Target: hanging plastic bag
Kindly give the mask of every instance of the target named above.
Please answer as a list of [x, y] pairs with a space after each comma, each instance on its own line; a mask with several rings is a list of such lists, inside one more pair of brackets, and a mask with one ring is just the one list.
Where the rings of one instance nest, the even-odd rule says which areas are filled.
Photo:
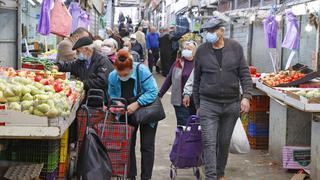
[[87, 114], [86, 133], [82, 144], [80, 149], [79, 158], [77, 166], [78, 178], [84, 180], [111, 180], [112, 172], [112, 165], [106, 149], [102, 143], [100, 139], [93, 128], [91, 127], [90, 122], [90, 115], [88, 107], [85, 105], [83, 105], [82, 108]]
[[234, 128], [234, 129], [231, 140], [230, 145], [230, 153], [237, 154], [242, 154], [249, 153], [250, 151], [250, 146], [245, 130], [243, 126], [240, 118], [238, 118], [238, 119]]
[[51, 9], [50, 22], [50, 27], [51, 33], [61, 36], [66, 37], [68, 37], [70, 34], [72, 26], [72, 18], [69, 12], [64, 4], [61, 0], [55, 0], [54, 6], [52, 10]]

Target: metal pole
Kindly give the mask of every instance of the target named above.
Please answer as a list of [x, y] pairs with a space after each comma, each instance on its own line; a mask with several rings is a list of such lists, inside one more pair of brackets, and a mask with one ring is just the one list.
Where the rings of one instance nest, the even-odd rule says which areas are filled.
[[320, 23], [318, 23], [317, 34], [317, 42], [316, 40], [317, 44], [316, 46], [317, 54], [316, 52], [317, 67], [317, 71], [319, 71], [320, 69]]

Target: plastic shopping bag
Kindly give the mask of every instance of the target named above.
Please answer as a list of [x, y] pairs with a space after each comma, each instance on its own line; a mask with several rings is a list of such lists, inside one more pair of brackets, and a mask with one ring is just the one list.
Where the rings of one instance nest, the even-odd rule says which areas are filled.
[[50, 22], [50, 29], [51, 33], [61, 36], [66, 37], [68, 37], [70, 34], [72, 26], [72, 18], [68, 10], [64, 4], [61, 0], [55, 0], [54, 6], [52, 10], [51, 9]]
[[243, 126], [240, 118], [238, 118], [238, 119], [234, 128], [234, 129], [231, 140], [230, 145], [230, 153], [237, 154], [242, 154], [249, 153], [250, 151], [250, 146], [245, 130]]

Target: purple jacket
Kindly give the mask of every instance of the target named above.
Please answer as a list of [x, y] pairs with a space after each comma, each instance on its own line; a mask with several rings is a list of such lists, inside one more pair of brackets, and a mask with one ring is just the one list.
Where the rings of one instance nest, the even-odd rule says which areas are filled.
[[291, 12], [289, 10], [286, 15], [287, 29], [286, 34], [284, 40], [282, 44], [282, 47], [287, 48], [293, 50], [294, 50], [298, 49], [299, 45], [299, 28], [296, 16]]
[[49, 35], [50, 33], [50, 9], [53, 2], [52, 0], [43, 0], [42, 4], [41, 5], [41, 10], [39, 23], [37, 28], [37, 32], [43, 35]]
[[277, 38], [278, 24], [273, 15], [270, 15], [266, 17], [267, 18], [263, 21], [264, 27], [265, 39], [267, 47], [268, 48], [276, 48], [277, 42]]
[[159, 92], [159, 97], [163, 97], [163, 96], [168, 90], [172, 85], [171, 96], [171, 104], [180, 106], [182, 102], [183, 90], [186, 83], [194, 67], [194, 61], [190, 61], [182, 59], [183, 62], [182, 69], [179, 67], [177, 67], [178, 60], [172, 66], [167, 76], [165, 81], [162, 86]]

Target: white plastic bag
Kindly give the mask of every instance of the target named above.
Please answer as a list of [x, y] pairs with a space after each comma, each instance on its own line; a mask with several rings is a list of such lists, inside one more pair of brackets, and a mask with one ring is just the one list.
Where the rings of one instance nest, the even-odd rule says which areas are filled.
[[230, 145], [230, 153], [237, 154], [242, 154], [249, 153], [250, 151], [250, 146], [245, 130], [243, 126], [240, 118], [238, 118], [238, 119], [234, 128], [234, 129], [231, 140]]

